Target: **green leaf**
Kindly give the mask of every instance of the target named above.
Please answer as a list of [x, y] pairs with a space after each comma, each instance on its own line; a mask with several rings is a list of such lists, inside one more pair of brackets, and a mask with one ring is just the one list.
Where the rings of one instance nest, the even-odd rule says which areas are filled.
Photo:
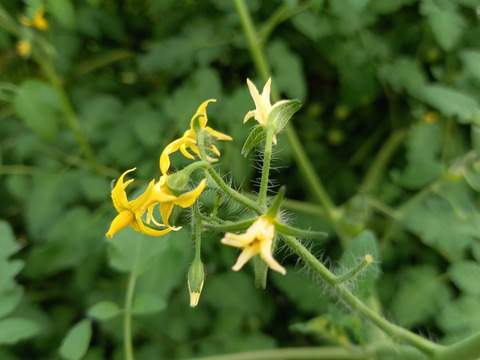
[[380, 274], [379, 262], [380, 258], [376, 236], [372, 231], [365, 230], [353, 239], [349, 243], [339, 261], [339, 266], [342, 274], [357, 266], [359, 262], [364, 261], [365, 255], [371, 255], [374, 261], [364, 268], [358, 276], [357, 276], [345, 284], [353, 286], [352, 292], [359, 297], [366, 300], [369, 297], [374, 285]]
[[320, 314], [326, 311], [328, 303], [328, 301], [320, 302], [318, 300], [324, 297], [325, 290], [323, 285], [319, 285], [304, 273], [299, 271], [291, 266], [286, 266], [287, 273], [283, 276], [274, 272], [271, 273], [271, 278], [276, 287], [292, 302], [293, 302], [298, 309], [304, 312], [310, 312], [316, 314]]
[[440, 123], [422, 123], [415, 126], [411, 129], [406, 142], [407, 152], [407, 165], [402, 174], [396, 179], [401, 185], [410, 189], [419, 189], [430, 183], [442, 175], [442, 164], [439, 158], [442, 145], [440, 138], [442, 129]]
[[471, 334], [472, 333], [480, 330], [480, 300], [472, 297], [465, 296], [446, 304], [445, 306], [439, 314], [436, 319], [439, 326], [445, 333], [458, 333], [461, 331], [466, 331]]
[[48, 0], [48, 10], [59, 23], [64, 27], [68, 29], [74, 29], [76, 22], [75, 11], [73, 6], [70, 0]]
[[477, 100], [473, 97], [457, 89], [440, 84], [425, 85], [421, 90], [421, 96], [428, 104], [437, 109], [446, 116], [457, 116], [459, 122], [463, 124], [472, 123], [480, 124], [480, 109]]
[[43, 139], [49, 141], [54, 140], [57, 134], [58, 126], [60, 121], [59, 114], [62, 108], [60, 99], [57, 92], [47, 83], [37, 80], [26, 80], [20, 86], [13, 103], [16, 111], [20, 117], [24, 120], [27, 126]]
[[442, 250], [445, 256], [452, 261], [461, 258], [464, 250], [472, 241], [471, 235], [476, 231], [475, 224], [477, 220], [473, 213], [468, 216], [460, 216], [447, 201], [434, 197], [433, 196], [414, 208], [409, 210], [402, 222], [403, 226], [417, 235], [421, 240], [425, 244]]
[[410, 327], [424, 322], [436, 314], [450, 298], [450, 292], [446, 284], [440, 280], [436, 269], [428, 264], [424, 266], [412, 267], [401, 273], [400, 277], [401, 281], [399, 288], [393, 298], [391, 309], [394, 316], [397, 321], [404, 326]]
[[11, 261], [0, 261], [0, 292], [13, 290], [16, 285], [14, 278], [23, 268], [25, 264], [23, 260], [13, 260]]
[[111, 319], [115, 317], [121, 313], [121, 309], [115, 303], [108, 301], [102, 301], [89, 308], [87, 312], [87, 315], [92, 318], [99, 321], [103, 321]]
[[241, 151], [241, 153], [245, 158], [251, 150], [252, 149], [258, 144], [264, 140], [266, 136], [265, 127], [261, 125], [256, 125], [252, 130], [246, 140]]
[[292, 23], [298, 31], [313, 40], [316, 41], [327, 36], [332, 35], [333, 31], [332, 27], [327, 17], [315, 15], [310, 12], [301, 12], [291, 18]]
[[448, 269], [448, 273], [453, 283], [461, 290], [467, 294], [476, 296], [480, 295], [480, 265], [473, 261], [463, 261], [452, 264]]
[[477, 78], [479, 81], [480, 79], [480, 50], [468, 49], [462, 51], [459, 56], [466, 70], [470, 74]]
[[64, 359], [69, 360], [78, 360], [82, 359], [85, 355], [88, 349], [92, 334], [91, 321], [86, 318], [73, 326], [68, 332], [64, 338], [61, 345], [59, 350], [60, 354]]
[[24, 291], [23, 287], [17, 285], [15, 288], [9, 291], [5, 291], [0, 293], [0, 318], [5, 316], [12, 312], [18, 305], [23, 297]]
[[461, 36], [465, 27], [465, 22], [462, 16], [456, 11], [456, 7], [452, 4], [447, 2], [443, 2], [444, 7], [440, 7], [436, 1], [432, 0], [423, 0], [420, 7], [420, 11], [422, 15], [426, 16], [431, 27], [435, 38], [441, 47], [446, 51], [452, 50], [454, 48]]
[[285, 93], [288, 98], [292, 98], [305, 99], [306, 95], [307, 89], [302, 63], [298, 55], [290, 50], [284, 41], [273, 41], [267, 49], [267, 56], [272, 66], [274, 77], [273, 81], [278, 91]]
[[405, 57], [399, 57], [389, 64], [381, 65], [379, 69], [379, 76], [392, 87], [393, 90], [398, 93], [404, 91], [413, 96], [417, 96], [420, 90], [426, 84], [425, 76], [420, 67], [420, 66], [414, 59]]
[[278, 133], [283, 130], [283, 129], [294, 114], [300, 109], [302, 105], [299, 100], [286, 100], [288, 101], [278, 103], [274, 105], [268, 117], [267, 122], [267, 126], [274, 126], [275, 131], [273, 132]]
[[21, 247], [17, 242], [13, 232], [10, 225], [5, 220], [0, 220], [0, 261], [7, 259], [9, 257], [18, 251]]
[[171, 236], [171, 232], [161, 237], [152, 237], [135, 231], [128, 226], [116, 234], [114, 238], [107, 240], [111, 245], [108, 251], [109, 263], [113, 268], [119, 271], [128, 272], [136, 271], [139, 275], [150, 266], [155, 256], [167, 248], [167, 239]]
[[132, 309], [132, 313], [136, 315], [142, 315], [154, 313], [162, 310], [167, 306], [166, 301], [162, 298], [153, 294], [147, 293], [143, 293], [135, 298]]
[[40, 328], [38, 324], [28, 319], [20, 318], [8, 318], [0, 321], [0, 345], [5, 344], [14, 344], [21, 340], [29, 338], [39, 334]]

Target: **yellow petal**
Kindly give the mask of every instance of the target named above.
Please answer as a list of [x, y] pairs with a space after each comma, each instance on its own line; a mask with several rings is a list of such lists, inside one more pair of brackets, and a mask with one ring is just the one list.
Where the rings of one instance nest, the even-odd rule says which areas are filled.
[[196, 141], [191, 139], [187, 137], [182, 137], [172, 142], [166, 146], [162, 152], [159, 160], [159, 164], [162, 174], [166, 174], [170, 166], [170, 162], [169, 155], [174, 152], [175, 152], [182, 146], [191, 146], [196, 144]]
[[31, 44], [27, 41], [23, 41], [23, 40], [18, 42], [16, 48], [17, 54], [19, 54], [21, 56], [27, 56], [30, 54], [31, 50]]
[[162, 176], [161, 176], [160, 180], [156, 183], [153, 189], [153, 193], [152, 195], [153, 199], [157, 202], [166, 202], [175, 200], [177, 198], [169, 189], [167, 185], [167, 182], [168, 176], [166, 175]]
[[182, 145], [180, 148], [181, 153], [187, 158], [192, 159], [190, 160], [195, 160], [194, 156], [189, 153], [186, 148], [186, 146], [187, 145], [183, 144]]
[[162, 229], [162, 230], [153, 229], [145, 225], [142, 220], [138, 217], [137, 216], [135, 223], [138, 228], [137, 232], [138, 231], [139, 231], [147, 235], [156, 236], [160, 236], [164, 235], [172, 230], [171, 228]]
[[249, 234], [240, 234], [226, 233], [224, 237], [224, 238], [221, 239], [221, 243], [225, 245], [226, 245], [239, 248], [243, 247], [250, 243], [253, 239]]
[[171, 201], [167, 202], [163, 202], [159, 204], [159, 209], [163, 223], [168, 227], [170, 227], [169, 222], [169, 218], [173, 210], [174, 205], [175, 204]]
[[112, 238], [114, 234], [126, 227], [128, 225], [133, 221], [135, 217], [133, 213], [132, 212], [128, 210], [124, 210], [119, 213], [114, 219], [111, 224], [109, 229], [106, 235], [108, 238]]
[[196, 117], [200, 115], [202, 115], [199, 120], [200, 125], [201, 129], [204, 129], [206, 124], [208, 120], [206, 113], [206, 108], [210, 102], [216, 102], [216, 99], [209, 99], [202, 103], [198, 108], [195, 114], [191, 120], [190, 127], [193, 131], [193, 122]]
[[185, 193], [181, 195], [175, 200], [174, 199], [174, 204], [182, 206], [184, 208], [190, 207], [200, 195], [203, 191], [205, 187], [207, 180], [203, 179], [197, 187], [189, 192]]
[[232, 137], [229, 136], [213, 129], [212, 128], [207, 126], [207, 127], [204, 128], [214, 137], [218, 140], [232, 140]]
[[257, 254], [257, 253], [253, 247], [247, 247], [249, 248], [245, 248], [239, 256], [237, 260], [237, 261], [232, 268], [232, 270], [237, 271], [239, 271], [245, 264], [247, 262], [253, 257]]
[[35, 27], [41, 30], [46, 30], [48, 27], [48, 23], [44, 17], [44, 9], [42, 8], [40, 8], [34, 15], [32, 22], [34, 27]]
[[246, 123], [250, 118], [255, 117], [256, 113], [256, 110], [252, 110], [248, 112], [244, 118], [243, 124], [244, 123]]
[[111, 195], [114, 206], [119, 213], [127, 208], [128, 208], [128, 201], [127, 196], [125, 190], [128, 185], [133, 181], [133, 179], [128, 181], [125, 184], [123, 181], [125, 175], [135, 170], [137, 168], [133, 168], [124, 172], [120, 177], [111, 193]]
[[132, 212], [136, 214], [138, 213], [143, 214], [148, 207], [155, 201], [152, 197], [153, 190], [154, 184], [154, 180], [152, 180], [147, 188], [144, 193], [134, 200], [129, 202], [129, 207]]

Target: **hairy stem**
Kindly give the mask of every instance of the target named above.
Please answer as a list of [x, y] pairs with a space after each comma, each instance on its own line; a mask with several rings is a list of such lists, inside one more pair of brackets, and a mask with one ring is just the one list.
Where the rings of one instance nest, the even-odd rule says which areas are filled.
[[272, 127], [267, 127], [263, 163], [261, 181], [259, 193], [258, 202], [261, 208], [265, 211], [266, 209], [266, 200], [269, 178], [272, 151], [273, 129]]
[[339, 283], [338, 278], [332, 273], [317, 259], [297, 240], [291, 236], [282, 236], [287, 245], [301, 257], [328, 285], [334, 289], [336, 295], [354, 310], [359, 312], [371, 321], [378, 327], [386, 333], [396, 339], [401, 340], [415, 347], [428, 356], [433, 357], [441, 352], [443, 347], [427, 340], [412, 332], [389, 322], [371, 309], [347, 289], [343, 284]]

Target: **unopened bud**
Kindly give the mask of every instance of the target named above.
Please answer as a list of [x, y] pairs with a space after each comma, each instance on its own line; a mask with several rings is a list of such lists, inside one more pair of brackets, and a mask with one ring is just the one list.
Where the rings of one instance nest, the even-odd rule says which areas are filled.
[[203, 286], [205, 277], [205, 273], [203, 264], [199, 258], [195, 257], [195, 258], [189, 270], [187, 280], [189, 289], [190, 297], [190, 307], [196, 307], [199, 301], [200, 296]]

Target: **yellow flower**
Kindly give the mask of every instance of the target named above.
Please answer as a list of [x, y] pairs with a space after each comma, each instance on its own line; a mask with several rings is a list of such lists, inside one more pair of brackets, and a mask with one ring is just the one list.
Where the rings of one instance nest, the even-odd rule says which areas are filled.
[[[191, 206], [204, 190], [207, 180], [203, 179], [195, 189], [177, 196], [169, 189], [167, 185], [168, 175], [163, 175], [157, 183], [153, 186], [152, 198], [156, 203], [149, 205], [147, 222], [151, 221], [158, 226], [166, 226], [173, 230], [179, 230], [181, 227], [171, 227], [168, 221], [175, 205], [179, 205], [183, 208], [187, 208]], [[153, 216], [153, 208], [157, 202], [159, 205], [159, 209], [162, 220], [165, 225], [158, 223]]]
[[[286, 100], [278, 101], [272, 106], [270, 102], [271, 82], [271, 78], [269, 78], [263, 89], [262, 94], [260, 95], [255, 85], [247, 78], [247, 84], [249, 88], [250, 93], [254, 101], [256, 108], [255, 110], [252, 110], [247, 113], [244, 119], [244, 123], [253, 117], [260, 125], [265, 126], [267, 125], [269, 115], [273, 108], [287, 101]], [[275, 134], [273, 138], [273, 143], [277, 144], [276, 137]]]
[[26, 26], [33, 27], [34, 27], [41, 30], [45, 30], [47, 29], [49, 25], [47, 21], [44, 17], [44, 11], [43, 7], [39, 7], [34, 14], [32, 20], [29, 19], [23, 15], [20, 15], [19, 22]]
[[26, 57], [30, 55], [31, 50], [31, 46], [30, 42], [23, 40], [22, 40], [17, 43], [16, 50], [18, 55]]
[[[189, 130], [187, 130], [181, 138], [174, 141], [165, 147], [160, 157], [159, 163], [162, 174], [165, 175], [170, 167], [170, 162], [169, 155], [179, 150], [186, 157], [193, 160], [195, 159], [193, 155], [186, 150], [189, 149], [199, 157], [200, 157], [200, 152], [197, 145], [197, 137], [194, 128], [194, 122], [195, 118], [199, 117], [199, 122], [201, 130], [206, 130], [209, 134], [217, 140], [232, 140], [231, 137], [215, 130], [210, 127], [206, 126], [208, 120], [206, 110], [207, 105], [211, 102], [215, 102], [215, 99], [209, 99], [201, 104], [198, 108], [194, 116], [192, 117]], [[214, 152], [218, 157], [221, 154], [215, 145], [211, 144], [207, 148], [207, 149]], [[216, 159], [207, 156], [207, 161], [216, 161]]]
[[135, 170], [137, 168], [133, 168], [124, 172], [120, 177], [113, 190], [112, 191], [111, 195], [114, 206], [119, 214], [114, 218], [106, 235], [108, 238], [112, 238], [114, 234], [129, 225], [135, 230], [153, 236], [160, 236], [165, 234], [172, 230], [169, 228], [161, 230], [156, 230], [149, 227], [144, 224], [141, 217], [148, 208], [154, 201], [152, 198], [154, 187], [154, 183], [153, 179], [144, 193], [136, 199], [131, 201], [128, 201], [125, 189], [134, 180], [132, 179], [124, 183], [124, 178], [126, 174]]
[[236, 263], [232, 268], [235, 271], [240, 270], [246, 262], [256, 255], [259, 254], [272, 270], [276, 271], [282, 274], [286, 274], [286, 270], [274, 259], [272, 254], [273, 240], [275, 236], [275, 228], [273, 223], [269, 218], [261, 217], [254, 222], [244, 234], [240, 234], [226, 233], [224, 238], [220, 239], [223, 244], [239, 248], [243, 248], [242, 252], [239, 256]]

